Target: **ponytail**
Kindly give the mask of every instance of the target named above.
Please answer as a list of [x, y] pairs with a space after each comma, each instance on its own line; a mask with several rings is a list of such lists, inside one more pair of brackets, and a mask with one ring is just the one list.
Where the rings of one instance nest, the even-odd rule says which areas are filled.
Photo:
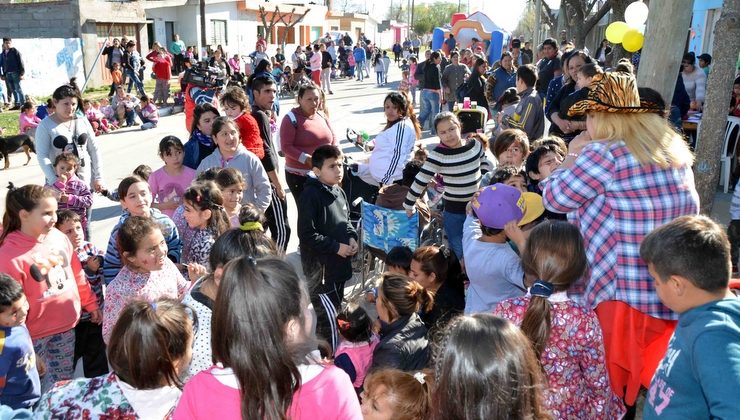
[[458, 291], [463, 292], [464, 286], [461, 277], [462, 269], [458, 259], [452, 250], [448, 247], [444, 245], [440, 247], [432, 246], [426, 246], [417, 248], [413, 255], [412, 260], [418, 262], [421, 267], [421, 271], [428, 275], [435, 274], [436, 278], [434, 283], [441, 284], [447, 282]]
[[422, 310], [430, 311], [434, 303], [434, 293], [427, 290], [417, 282], [404, 275], [397, 274], [385, 273], [378, 289], [381, 302], [387, 309], [392, 319], [409, 316]]
[[425, 288], [420, 284], [414, 281], [412, 281], [408, 284], [407, 289], [408, 295], [412, 297], [413, 300], [415, 300], [416, 312], [420, 310], [425, 312], [429, 312], [433, 309], [435, 293], [430, 291]]
[[23, 210], [30, 212], [37, 207], [42, 199], [49, 198], [53, 198], [54, 194], [51, 190], [38, 185], [31, 184], [16, 188], [12, 182], [8, 182], [8, 193], [6, 199], [5, 213], [2, 220], [2, 233], [0, 233], [0, 244], [1, 246], [5, 239], [10, 233], [21, 229], [21, 221], [19, 213]]
[[216, 236], [219, 236], [229, 229], [230, 225], [228, 216], [223, 206], [223, 198], [217, 185], [211, 181], [206, 181], [202, 182], [197, 182], [187, 189], [182, 198], [191, 205], [201, 211], [210, 210], [211, 214], [207, 227], [215, 232]]
[[[532, 294], [529, 304], [525, 312], [521, 326], [521, 330], [530, 341], [538, 358], [542, 355], [548, 341], [551, 327], [551, 305], [546, 296]], [[541, 282], [537, 281], [535, 285]]]

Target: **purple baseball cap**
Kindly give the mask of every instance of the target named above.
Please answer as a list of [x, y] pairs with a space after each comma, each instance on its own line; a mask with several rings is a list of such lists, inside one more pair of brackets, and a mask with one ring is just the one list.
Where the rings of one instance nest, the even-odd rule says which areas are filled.
[[498, 183], [487, 187], [481, 191], [477, 198], [474, 198], [471, 205], [474, 212], [483, 226], [494, 229], [503, 229], [506, 224], [511, 221], [515, 221], [519, 222], [524, 216], [526, 209], [525, 201], [521, 191], [519, 189], [500, 183]]

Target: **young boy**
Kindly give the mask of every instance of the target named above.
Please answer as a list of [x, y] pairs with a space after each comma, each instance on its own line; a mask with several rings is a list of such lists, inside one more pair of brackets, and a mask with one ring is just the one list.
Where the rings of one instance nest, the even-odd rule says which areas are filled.
[[508, 165], [497, 168], [492, 174], [488, 185], [493, 185], [499, 183], [514, 187], [523, 192], [527, 192], [527, 179], [526, 174], [523, 169]]
[[73, 154], [64, 153], [57, 156], [54, 161], [54, 168], [57, 178], [52, 186], [56, 190], [57, 194], [58, 208], [71, 210], [79, 216], [83, 230], [89, 238], [88, 229], [87, 211], [92, 205], [93, 199], [92, 194], [88, 186], [81, 180], [77, 177], [76, 172], [79, 166], [79, 159]]
[[539, 181], [550, 176], [552, 172], [560, 166], [564, 158], [562, 150], [553, 144], [544, 144], [537, 147], [527, 156], [525, 164], [525, 169], [530, 181], [530, 186], [529, 191], [541, 194], [542, 191], [539, 187]]
[[468, 212], [463, 229], [463, 252], [465, 256], [465, 265], [470, 283], [467, 291], [465, 313], [491, 312], [498, 302], [509, 298], [521, 296], [525, 294], [524, 275], [519, 256], [507, 243], [507, 238], [512, 240], [520, 250], [524, 247], [524, 235], [519, 227], [535, 220], [543, 213], [544, 209], [541, 198], [534, 193], [522, 193], [519, 189], [499, 183], [481, 189], [468, 206]]
[[[103, 307], [103, 267], [104, 252], [91, 243], [84, 240], [80, 218], [77, 214], [69, 210], [58, 210], [57, 215], [57, 220], [55, 227], [68, 237], [83, 267], [86, 279], [96, 296], [99, 307]], [[75, 364], [82, 357], [85, 378], [91, 378], [108, 373], [108, 363], [102, 333], [102, 325], [91, 322], [89, 313], [83, 312], [79, 322], [75, 329], [75, 339], [74, 360]]]
[[140, 99], [141, 103], [140, 102], [141, 109], [139, 113], [139, 116], [142, 122], [141, 129], [146, 130], [154, 128], [157, 126], [159, 117], [158, 111], [153, 101], [146, 95], [142, 95]]
[[13, 409], [32, 409], [40, 396], [40, 386], [39, 373], [36, 366], [36, 358], [31, 338], [25, 323], [29, 305], [21, 287], [18, 282], [6, 274], [0, 272], [0, 404], [9, 406]]
[[342, 152], [334, 145], [324, 145], [318, 147], [312, 155], [312, 170], [299, 199], [298, 234], [304, 273], [308, 281], [311, 292], [311, 300], [317, 315], [317, 336], [330, 342], [334, 350], [338, 346], [335, 316], [342, 303], [345, 282], [352, 277], [352, 256], [358, 251], [357, 234], [349, 219], [349, 207], [346, 196], [340, 185], [343, 177]]
[[230, 86], [222, 95], [219, 100], [221, 106], [224, 110], [225, 115], [236, 122], [239, 128], [242, 145], [249, 151], [255, 154], [261, 161], [265, 156], [265, 150], [263, 142], [260, 136], [259, 126], [254, 118], [249, 111], [249, 101], [247, 96], [242, 88], [237, 86]]
[[517, 128], [523, 130], [531, 141], [538, 139], [544, 135], [544, 124], [545, 120], [542, 100], [534, 87], [537, 82], [537, 73], [533, 65], [530, 64], [517, 67], [516, 78], [516, 87], [520, 100], [512, 117], [505, 117], [502, 121], [504, 128]]
[[652, 379], [643, 410], [644, 419], [671, 418], [701, 419], [716, 418], [737, 418], [740, 408], [738, 393], [740, 386], [740, 301], [728, 288], [730, 276], [730, 256], [728, 240], [720, 225], [705, 216], [683, 216], [658, 228], [645, 237], [640, 248], [640, 256], [648, 265], [650, 274], [654, 277], [657, 296], [669, 308], [679, 314], [677, 326], [668, 344], [668, 348]]
[[118, 86], [123, 86], [123, 75], [120, 63], [114, 63], [111, 72], [111, 77], [112, 81], [110, 89], [108, 96], [113, 96]]

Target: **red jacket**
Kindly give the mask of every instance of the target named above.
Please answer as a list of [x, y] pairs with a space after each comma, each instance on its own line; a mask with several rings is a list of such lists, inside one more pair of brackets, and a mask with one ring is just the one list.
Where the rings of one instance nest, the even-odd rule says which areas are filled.
[[257, 122], [249, 113], [244, 112], [234, 120], [236, 123], [239, 129], [241, 139], [241, 143], [251, 152], [255, 154], [260, 160], [264, 158], [265, 154], [263, 143]]
[[153, 71], [155, 74], [157, 79], [164, 80], [169, 80], [171, 76], [172, 59], [169, 53], [165, 53], [165, 55], [161, 56], [155, 51], [151, 51], [146, 57], [148, 60], [153, 62]]

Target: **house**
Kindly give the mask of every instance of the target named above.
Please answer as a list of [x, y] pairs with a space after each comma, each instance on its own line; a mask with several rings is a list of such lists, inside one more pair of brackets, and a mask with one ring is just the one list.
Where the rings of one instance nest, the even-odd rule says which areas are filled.
[[712, 54], [714, 35], [714, 27], [720, 15], [723, 4], [723, 0], [694, 0], [692, 19], [688, 45], [688, 51], [693, 51], [698, 56], [703, 53]]
[[[348, 32], [356, 43], [361, 33], [372, 43], [377, 44], [381, 41], [378, 26], [378, 21], [368, 14], [354, 13], [349, 12], [342, 14], [330, 14], [327, 19], [327, 23], [330, 31]], [[390, 48], [391, 45], [380, 45], [381, 48]]]

